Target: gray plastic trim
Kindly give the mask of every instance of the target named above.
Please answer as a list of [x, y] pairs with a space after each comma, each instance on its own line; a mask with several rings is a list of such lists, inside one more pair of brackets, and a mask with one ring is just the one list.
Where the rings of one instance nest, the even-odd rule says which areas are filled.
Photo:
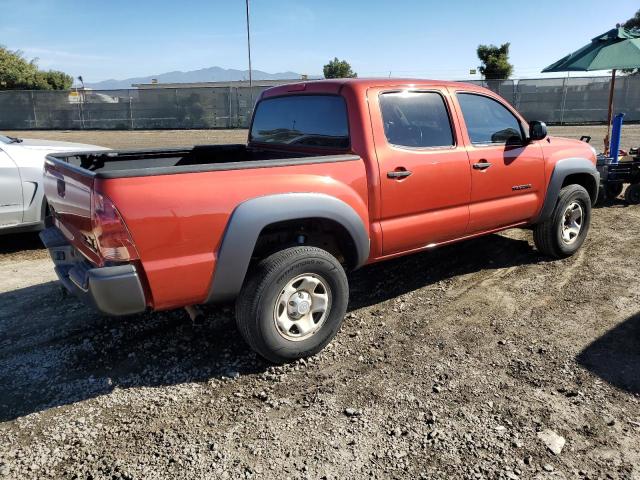
[[145, 297], [137, 271], [133, 265], [116, 266], [97, 268], [88, 270], [88, 288], [97, 308], [102, 312], [111, 315], [125, 315], [142, 312], [146, 309]]
[[556, 164], [550, 179], [545, 199], [543, 206], [535, 222], [541, 222], [550, 218], [555, 207], [563, 183], [567, 176], [574, 174], [583, 173], [590, 174], [594, 179], [596, 187], [596, 195], [592, 200], [592, 204], [597, 198], [597, 191], [600, 181], [600, 175], [595, 166], [590, 160], [583, 158], [566, 158], [568, 159], [559, 160]]
[[218, 254], [217, 265], [206, 303], [231, 300], [236, 297], [242, 287], [256, 242], [261, 231], [268, 225], [283, 221], [308, 218], [323, 218], [335, 221], [343, 226], [351, 236], [357, 251], [357, 267], [362, 266], [368, 258], [370, 245], [368, 231], [361, 219], [352, 207], [337, 198], [325, 194], [311, 193], [287, 193], [260, 197], [245, 201], [236, 208], [231, 217]]
[[57, 227], [50, 227], [40, 233], [40, 237], [44, 244], [48, 248], [55, 266], [54, 271], [65, 288], [84, 302], [96, 308], [104, 314], [117, 316], [138, 313], [146, 310], [146, 301], [140, 278], [135, 266], [130, 264], [93, 268], [93, 266], [75, 254], [75, 251]]

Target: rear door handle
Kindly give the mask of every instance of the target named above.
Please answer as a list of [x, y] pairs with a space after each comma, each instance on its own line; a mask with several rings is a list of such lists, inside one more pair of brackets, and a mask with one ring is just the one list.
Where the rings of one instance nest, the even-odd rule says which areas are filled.
[[486, 161], [487, 160], [482, 160], [478, 162], [474, 164], [473, 163], [473, 168], [479, 170], [485, 170], [489, 168], [492, 164], [491, 163]]
[[408, 170], [403, 169], [401, 170], [396, 170], [387, 172], [387, 177], [393, 179], [400, 179], [405, 178], [411, 175], [413, 173], [412, 172]]

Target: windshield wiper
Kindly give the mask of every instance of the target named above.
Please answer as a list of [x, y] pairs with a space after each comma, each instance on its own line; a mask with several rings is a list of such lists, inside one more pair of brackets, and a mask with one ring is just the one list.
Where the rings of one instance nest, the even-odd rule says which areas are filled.
[[23, 141], [24, 140], [17, 137], [6, 136], [8, 137], [5, 137], [9, 139], [9, 143], [22, 143]]

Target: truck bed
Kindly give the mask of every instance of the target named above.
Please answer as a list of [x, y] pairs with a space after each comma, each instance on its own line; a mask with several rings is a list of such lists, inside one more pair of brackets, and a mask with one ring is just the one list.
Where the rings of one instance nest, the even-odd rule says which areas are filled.
[[118, 178], [225, 170], [274, 167], [295, 164], [325, 163], [335, 161], [343, 161], [352, 155], [325, 155], [254, 148], [241, 144], [229, 145], [202, 145], [186, 148], [116, 151], [61, 154], [53, 154], [46, 157], [51, 161], [64, 162], [67, 166], [80, 171], [85, 175], [89, 174], [96, 178]]

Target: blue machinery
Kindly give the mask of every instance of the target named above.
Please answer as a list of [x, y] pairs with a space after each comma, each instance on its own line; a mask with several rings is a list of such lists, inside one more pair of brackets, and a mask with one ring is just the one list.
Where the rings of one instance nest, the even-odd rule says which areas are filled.
[[611, 156], [611, 164], [618, 164], [619, 153], [621, 140], [622, 126], [625, 113], [620, 113], [614, 116], [609, 152]]
[[[619, 156], [623, 119], [624, 118], [624, 112], [614, 116], [609, 152], [610, 156], [598, 155], [596, 166], [600, 174], [600, 184], [598, 196], [598, 204], [606, 200], [614, 200], [624, 191], [625, 200], [630, 204], [636, 204], [640, 203], [640, 156], [636, 151], [631, 153], [636, 155], [633, 157], [627, 156], [620, 163]], [[629, 184], [625, 190], [624, 184]]]

